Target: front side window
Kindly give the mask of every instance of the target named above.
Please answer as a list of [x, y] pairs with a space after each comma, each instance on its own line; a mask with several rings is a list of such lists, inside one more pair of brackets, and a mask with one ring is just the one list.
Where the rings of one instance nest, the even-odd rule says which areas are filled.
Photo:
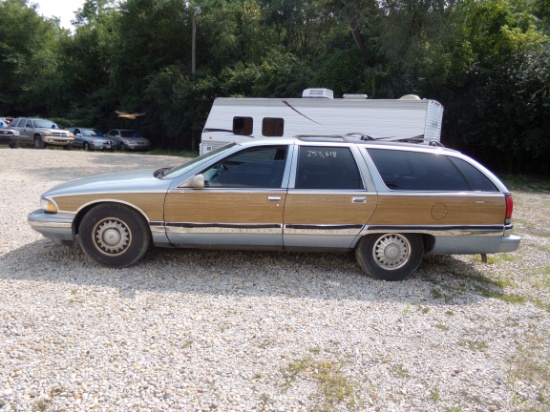
[[203, 172], [206, 187], [247, 188], [281, 188], [287, 151], [287, 146], [270, 146], [244, 150], [224, 159]]
[[280, 118], [264, 118], [262, 122], [262, 135], [267, 136], [274, 137], [278, 137], [283, 136], [284, 132], [284, 119]]
[[299, 153], [298, 166], [295, 187], [297, 189], [333, 189], [338, 190], [346, 189], [350, 190], [363, 188], [362, 179], [350, 149], [346, 147], [330, 147], [302, 146]]
[[233, 133], [237, 135], [252, 135], [253, 131], [253, 121], [252, 117], [239, 117], [237, 116], [233, 118]]
[[471, 191], [468, 182], [447, 156], [435, 153], [427, 153], [379, 149], [369, 149], [368, 152], [375, 164], [381, 177], [388, 188], [394, 190], [417, 191]]

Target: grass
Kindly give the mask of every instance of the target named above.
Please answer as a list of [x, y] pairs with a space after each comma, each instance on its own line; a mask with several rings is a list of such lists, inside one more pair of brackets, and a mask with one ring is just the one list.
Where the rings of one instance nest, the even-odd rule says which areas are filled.
[[509, 358], [510, 369], [508, 375], [508, 385], [512, 391], [518, 381], [524, 384], [526, 383], [537, 389], [538, 394], [535, 401], [524, 398], [517, 391], [513, 402], [522, 410], [532, 412], [550, 411], [550, 351], [547, 340], [543, 337], [537, 336], [531, 336], [518, 347], [518, 351]]
[[521, 175], [508, 176], [502, 176], [502, 179], [508, 187], [512, 190], [522, 191], [537, 192], [550, 192], [550, 180], [546, 177], [529, 176]]
[[401, 379], [404, 379], [410, 377], [410, 375], [409, 371], [405, 368], [403, 364], [397, 364], [392, 367], [390, 371], [395, 376]]
[[459, 344], [464, 347], [472, 351], [479, 351], [483, 352], [487, 349], [489, 348], [489, 344], [487, 342], [480, 340], [462, 340]]
[[316, 383], [318, 404], [312, 411], [333, 411], [338, 405], [342, 405], [348, 410], [352, 410], [360, 406], [356, 398], [354, 382], [342, 372], [344, 361], [337, 361], [317, 360], [311, 354], [307, 356], [290, 363], [283, 371], [288, 385], [299, 378], [312, 380]]

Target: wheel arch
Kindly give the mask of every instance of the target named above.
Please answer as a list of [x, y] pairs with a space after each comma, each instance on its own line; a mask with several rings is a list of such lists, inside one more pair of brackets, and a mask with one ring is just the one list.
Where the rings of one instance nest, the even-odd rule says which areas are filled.
[[417, 235], [421, 236], [424, 248], [424, 253], [429, 253], [433, 248], [435, 244], [435, 236], [426, 233], [411, 231], [410, 232], [401, 230], [376, 230], [374, 231], [365, 231], [360, 234], [355, 240], [352, 246], [355, 250], [358, 246], [362, 238], [368, 235], [377, 234], [408, 234]]
[[147, 214], [140, 208], [134, 204], [129, 202], [118, 199], [102, 199], [100, 200], [95, 200], [86, 204], [79, 209], [73, 221], [73, 237], [76, 237], [79, 233], [79, 228], [82, 220], [85, 215], [92, 209], [97, 206], [102, 205], [115, 204], [124, 205], [134, 210], [140, 214], [149, 226], [150, 220]]

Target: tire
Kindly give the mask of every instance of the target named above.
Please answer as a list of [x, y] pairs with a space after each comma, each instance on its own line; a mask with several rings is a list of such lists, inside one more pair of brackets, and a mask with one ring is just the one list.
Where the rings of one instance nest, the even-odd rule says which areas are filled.
[[34, 138], [34, 147], [38, 149], [43, 149], [47, 146], [46, 145], [42, 139], [41, 136], [37, 135]]
[[63, 146], [63, 150], [72, 150], [73, 146], [74, 145], [71, 144]]
[[374, 234], [363, 237], [359, 242], [355, 250], [356, 259], [364, 272], [374, 278], [389, 281], [396, 281], [404, 279], [415, 271], [421, 263], [423, 257], [424, 247], [422, 239], [420, 235], [412, 234]]
[[92, 208], [83, 218], [79, 227], [79, 241], [84, 252], [91, 260], [101, 265], [116, 268], [128, 267], [138, 261], [147, 251], [151, 243], [151, 234], [147, 222], [136, 210], [124, 205], [112, 204], [101, 204]]
[[91, 151], [91, 150], [90, 146], [88, 142], [84, 142], [83, 147], [84, 150], [87, 151]]
[[18, 143], [13, 143], [9, 144], [9, 147], [12, 149], [19, 148], [20, 146], [20, 144]]
[[126, 148], [124, 144], [122, 142], [119, 147], [120, 151], [126, 151]]

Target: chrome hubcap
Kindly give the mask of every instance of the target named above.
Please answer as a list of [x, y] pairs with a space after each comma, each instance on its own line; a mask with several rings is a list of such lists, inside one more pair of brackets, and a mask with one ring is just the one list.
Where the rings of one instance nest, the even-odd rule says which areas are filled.
[[111, 256], [119, 255], [125, 251], [130, 244], [131, 236], [129, 229], [124, 222], [111, 218], [100, 221], [96, 226], [94, 233], [95, 244], [98, 250], [104, 254]]
[[392, 270], [399, 269], [407, 263], [410, 257], [411, 251], [410, 244], [407, 238], [401, 235], [383, 235], [377, 241], [373, 249], [373, 257], [378, 266], [387, 270]]

